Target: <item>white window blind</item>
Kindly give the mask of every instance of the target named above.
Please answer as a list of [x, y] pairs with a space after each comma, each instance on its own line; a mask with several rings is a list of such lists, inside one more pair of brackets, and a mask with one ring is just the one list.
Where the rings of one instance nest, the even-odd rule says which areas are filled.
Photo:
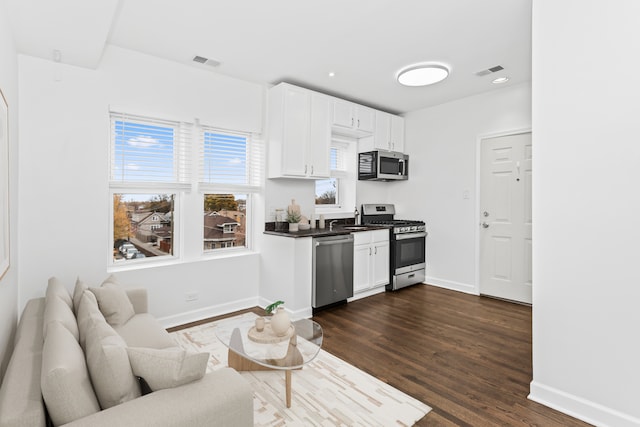
[[188, 188], [190, 184], [190, 166], [189, 139], [191, 138], [192, 124], [132, 115], [123, 113], [111, 112], [111, 146], [110, 187], [115, 188], [170, 188], [175, 189]]
[[345, 161], [346, 156], [347, 146], [344, 144], [339, 142], [333, 141], [330, 148], [330, 172], [332, 177], [342, 177], [346, 176], [347, 169], [346, 160]]
[[260, 191], [263, 162], [262, 142], [256, 140], [249, 134], [235, 133], [202, 126], [200, 134], [200, 189], [204, 191], [256, 192]]

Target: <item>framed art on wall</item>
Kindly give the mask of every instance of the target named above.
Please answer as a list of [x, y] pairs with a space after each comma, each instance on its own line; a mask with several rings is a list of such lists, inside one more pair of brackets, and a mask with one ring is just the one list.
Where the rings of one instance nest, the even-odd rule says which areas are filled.
[[9, 268], [10, 257], [9, 234], [9, 216], [10, 212], [9, 205], [9, 136], [8, 129], [9, 125], [8, 106], [4, 95], [0, 89], [0, 280]]

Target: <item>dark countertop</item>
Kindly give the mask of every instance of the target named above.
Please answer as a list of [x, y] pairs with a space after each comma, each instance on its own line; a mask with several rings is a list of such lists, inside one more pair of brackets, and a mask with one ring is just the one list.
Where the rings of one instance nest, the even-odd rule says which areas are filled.
[[278, 231], [270, 230], [264, 231], [264, 234], [274, 235], [291, 238], [310, 237], [322, 237], [349, 234], [353, 232], [368, 231], [384, 229], [388, 229], [386, 227], [378, 226], [368, 226], [336, 225], [331, 232], [329, 228], [321, 229], [318, 228], [294, 232], [284, 231]]

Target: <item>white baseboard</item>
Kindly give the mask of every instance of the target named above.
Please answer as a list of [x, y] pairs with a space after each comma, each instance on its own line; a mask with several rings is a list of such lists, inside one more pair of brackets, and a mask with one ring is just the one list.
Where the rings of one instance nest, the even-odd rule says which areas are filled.
[[423, 283], [451, 290], [463, 292], [468, 294], [479, 295], [479, 293], [474, 285], [451, 281], [428, 276]]
[[382, 285], [382, 286], [362, 292], [359, 293], [355, 293], [353, 297], [347, 299], [348, 302], [356, 301], [356, 300], [371, 296], [380, 293], [384, 293], [386, 290], [385, 285]]
[[213, 306], [206, 307], [191, 311], [171, 316], [163, 317], [157, 319], [164, 328], [168, 328], [186, 324], [208, 318], [218, 316], [229, 313], [257, 306], [259, 301], [257, 297], [255, 298], [249, 298]]
[[531, 400], [549, 407], [586, 422], [595, 426], [606, 427], [640, 427], [640, 419], [579, 397], [545, 385], [532, 380], [530, 384], [530, 393], [528, 397]]

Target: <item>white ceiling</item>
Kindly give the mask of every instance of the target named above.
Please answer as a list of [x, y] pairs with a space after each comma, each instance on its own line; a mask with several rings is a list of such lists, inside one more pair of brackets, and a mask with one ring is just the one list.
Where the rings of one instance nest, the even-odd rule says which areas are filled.
[[[106, 44], [114, 45], [257, 83], [274, 84], [285, 81], [338, 96], [395, 113], [403, 113], [483, 92], [531, 80], [531, 0], [239, 0], [233, 1], [211, 0], [6, 0], [18, 52], [52, 60], [59, 50], [61, 63], [97, 69]], [[451, 75], [443, 82], [427, 87], [409, 88], [399, 85], [395, 79], [397, 72], [405, 66], [423, 62], [441, 63], [450, 67]], [[221, 62], [217, 68], [191, 61], [195, 54]], [[479, 78], [474, 73], [500, 64], [506, 70]], [[511, 80], [503, 85], [491, 84], [492, 79], [505, 75]]]

